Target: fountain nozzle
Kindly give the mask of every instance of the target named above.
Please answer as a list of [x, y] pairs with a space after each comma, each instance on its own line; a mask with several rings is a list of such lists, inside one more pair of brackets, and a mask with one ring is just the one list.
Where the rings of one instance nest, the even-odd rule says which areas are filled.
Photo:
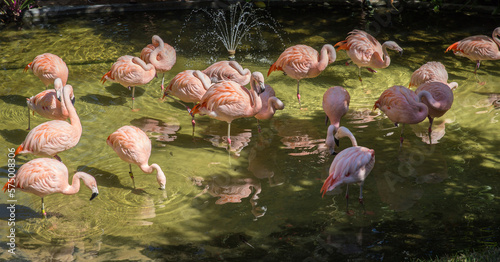
[[236, 51], [234, 50], [228, 50], [229, 58], [228, 56], [229, 61], [234, 61], [235, 59], [235, 55]]

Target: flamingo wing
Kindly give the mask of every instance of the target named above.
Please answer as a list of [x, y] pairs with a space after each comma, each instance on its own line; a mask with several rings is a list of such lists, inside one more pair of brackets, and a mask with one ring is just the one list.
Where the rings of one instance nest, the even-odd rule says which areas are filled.
[[109, 135], [106, 142], [110, 146], [111, 146], [122, 160], [129, 163], [138, 164], [147, 163], [149, 159], [151, 152], [151, 141], [144, 132], [140, 129], [134, 126], [123, 126], [113, 133]]
[[29, 192], [41, 197], [53, 193], [60, 192], [61, 185], [68, 185], [68, 171], [65, 165], [54, 159], [42, 158], [37, 158], [25, 164], [19, 169], [15, 179], [15, 187], [27, 192]]

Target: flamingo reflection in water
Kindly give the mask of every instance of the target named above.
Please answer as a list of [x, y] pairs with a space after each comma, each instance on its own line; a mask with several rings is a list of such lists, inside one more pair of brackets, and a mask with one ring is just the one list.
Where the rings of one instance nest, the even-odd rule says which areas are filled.
[[252, 188], [254, 189], [254, 193], [249, 200], [252, 206], [252, 213], [256, 219], [265, 215], [267, 208], [264, 206], [259, 206], [257, 201], [261, 192], [261, 184], [259, 180], [251, 178], [236, 178], [229, 176], [214, 176], [211, 180], [207, 181], [200, 177], [196, 177], [192, 178], [193, 184], [200, 186], [206, 185], [202, 191], [194, 197], [197, 198], [207, 193], [214, 197], [219, 197], [214, 204], [220, 205], [228, 203], [241, 203], [243, 198], [249, 197], [252, 193]]
[[143, 131], [149, 134], [151, 138], [155, 138], [156, 141], [167, 142], [172, 142], [177, 138], [176, 133], [180, 130], [180, 125], [179, 121], [175, 118], [166, 116], [163, 120], [144, 117], [139, 119], [135, 119], [131, 121], [131, 124], [139, 128]]

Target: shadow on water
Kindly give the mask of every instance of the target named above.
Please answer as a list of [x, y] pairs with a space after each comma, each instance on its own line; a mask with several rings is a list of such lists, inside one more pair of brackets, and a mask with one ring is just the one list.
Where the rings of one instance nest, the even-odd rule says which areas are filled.
[[[87, 166], [78, 166], [77, 169], [79, 171], [85, 172], [95, 177], [99, 182], [98, 186], [111, 187], [129, 189], [133, 189], [131, 180], [128, 172], [124, 174], [117, 174], [111, 173], [95, 167]], [[126, 184], [125, 185], [121, 183], [121, 180], [128, 178], [130, 183]], [[124, 165], [128, 165], [127, 163], [123, 162]]]
[[127, 98], [123, 96], [117, 97], [111, 97], [98, 94], [88, 94], [78, 98], [85, 102], [102, 106], [106, 106], [123, 105], [127, 103]]
[[0, 135], [7, 141], [16, 145], [20, 145], [22, 143], [29, 132], [29, 130], [18, 129], [10, 130], [3, 129], [1, 130], [0, 131]]
[[[128, 88], [123, 86], [122, 85], [117, 83], [114, 83], [110, 85], [106, 85], [105, 88], [110, 94], [123, 97], [130, 98], [132, 94], [132, 90], [128, 90]], [[143, 95], [145, 91], [145, 89], [141, 87], [135, 87], [135, 98], [139, 97]]]
[[5, 103], [22, 106], [26, 106], [27, 97], [24, 97], [20, 95], [7, 95], [3, 96], [0, 96], [0, 100], [4, 101]]

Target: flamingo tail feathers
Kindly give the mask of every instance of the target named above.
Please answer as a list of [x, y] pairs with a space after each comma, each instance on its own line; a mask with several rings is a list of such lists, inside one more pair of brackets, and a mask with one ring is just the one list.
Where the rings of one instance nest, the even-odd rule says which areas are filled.
[[22, 144], [16, 149], [16, 152], [15, 150], [14, 154], [16, 157], [24, 148]]
[[11, 178], [7, 181], [3, 187], [3, 191], [6, 192], [8, 189], [15, 188], [15, 178], [13, 178], [15, 177]]
[[321, 189], [320, 193], [322, 193], [322, 197], [324, 197], [325, 194], [332, 185], [335, 184], [336, 180], [332, 174], [326, 179]]
[[335, 44], [334, 47], [337, 47], [337, 51], [340, 50], [349, 50], [349, 47], [347, 43], [347, 40], [342, 40], [344, 41], [341, 41]]
[[455, 50], [454, 51], [458, 50], [458, 43], [460, 42], [457, 42], [453, 44], [448, 47], [445, 52], [447, 52], [451, 50]]
[[276, 65], [276, 63], [275, 63], [273, 64], [272, 64], [268, 72], [267, 76], [268, 76], [274, 71], [281, 71], [282, 69], [282, 68]]
[[196, 104], [191, 110], [191, 114], [194, 116], [196, 113], [200, 113], [199, 112], [200, 103]]
[[105, 73], [101, 79], [102, 84], [104, 84], [108, 78], [112, 79], [111, 76], [111, 71], [107, 72], [106, 75]]
[[30, 67], [31, 69], [31, 66], [33, 62], [31, 62], [24, 68], [23, 72], [26, 72]]

